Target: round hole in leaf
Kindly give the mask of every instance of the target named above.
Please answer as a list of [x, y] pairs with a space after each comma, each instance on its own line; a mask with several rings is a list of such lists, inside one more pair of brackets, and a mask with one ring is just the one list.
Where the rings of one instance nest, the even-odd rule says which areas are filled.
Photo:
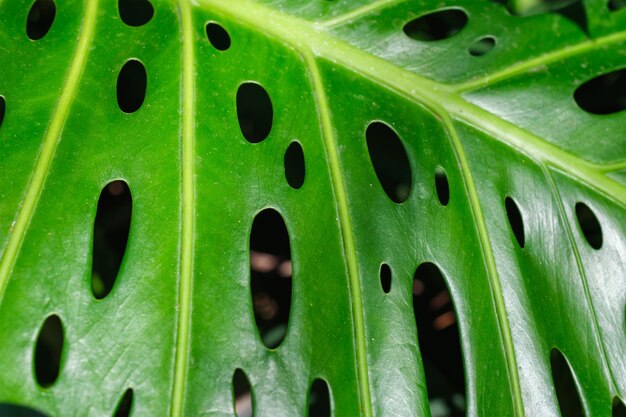
[[236, 98], [237, 112], [240, 129], [244, 137], [251, 143], [258, 143], [264, 140], [269, 134], [271, 130], [273, 119], [273, 109], [271, 100], [266, 90], [260, 84], [253, 82], [245, 82], [238, 89]]
[[465, 374], [456, 313], [451, 295], [441, 271], [434, 263], [426, 262], [419, 265], [415, 272], [413, 280], [413, 307], [417, 330], [419, 344], [427, 387], [428, 395], [431, 400], [440, 395], [441, 381], [445, 381], [445, 390], [451, 398], [455, 397], [459, 399], [450, 403], [451, 410], [447, 415], [465, 415]]
[[449, 202], [449, 185], [446, 173], [441, 167], [437, 167], [435, 171], [435, 180], [436, 190], [439, 202], [445, 207]]
[[577, 88], [574, 93], [574, 98], [577, 105], [583, 110], [593, 114], [602, 115], [608, 115], [620, 112], [626, 109], [626, 68], [622, 68], [596, 77], [584, 83]]
[[129, 388], [125, 392], [121, 398], [118, 403], [113, 417], [128, 417], [131, 413], [133, 402], [133, 390]]
[[265, 346], [271, 349], [277, 348], [285, 338], [289, 321], [292, 296], [292, 258], [288, 231], [281, 215], [275, 209], [267, 208], [256, 215], [253, 221], [250, 238], [250, 268], [252, 305], [257, 329]]
[[234, 371], [232, 380], [233, 392], [233, 398], [235, 413], [236, 417], [252, 416], [254, 413], [254, 407], [251, 386], [245, 372], [239, 368]]
[[475, 41], [468, 47], [468, 51], [470, 55], [478, 57], [483, 56], [492, 51], [496, 45], [496, 39], [490, 36], [485, 36]]
[[126, 24], [134, 27], [141, 26], [149, 22], [152, 18], [154, 14], [154, 8], [152, 4], [149, 0], [118, 0], [118, 8], [121, 19]]
[[389, 293], [391, 288], [392, 278], [392, 273], [391, 269], [389, 265], [385, 263], [383, 263], [380, 268], [380, 271], [379, 271], [381, 286], [384, 292], [385, 293]]
[[56, 6], [53, 0], [36, 0], [31, 7], [28, 14], [26, 30], [27, 36], [32, 40], [38, 40], [44, 37], [49, 31], [54, 21], [56, 10]]
[[435, 41], [449, 38], [460, 32], [466, 25], [468, 21], [468, 16], [462, 9], [443, 9], [426, 14], [416, 18], [405, 24], [403, 28], [405, 34], [411, 38], [420, 41]]
[[125, 254], [130, 228], [132, 209], [132, 197], [129, 188], [125, 181], [117, 180], [108, 184], [100, 193], [94, 225], [92, 260], [92, 289], [95, 299], [102, 299], [110, 293], [116, 281]]
[[520, 211], [517, 205], [514, 200], [510, 197], [505, 197], [505, 205], [507, 217], [512, 231], [520, 247], [524, 249], [525, 243], [525, 236], [523, 219]]
[[299, 189], [303, 185], [305, 177], [305, 162], [303, 150], [299, 142], [293, 141], [287, 149], [284, 158], [285, 175], [288, 183], [292, 188]]
[[139, 61], [135, 59], [131, 59], [124, 64], [118, 76], [117, 83], [117, 99], [119, 108], [126, 113], [132, 113], [137, 111], [142, 105], [145, 99], [147, 84], [147, 74], [144, 65]]
[[230, 36], [224, 27], [219, 24], [215, 22], [208, 22], [205, 29], [207, 37], [212, 46], [216, 49], [220, 51], [224, 51], [230, 48], [231, 44], [231, 40]]
[[60, 319], [57, 315], [50, 315], [44, 322], [39, 332], [37, 338], [34, 356], [35, 376], [38, 384], [44, 388], [50, 387], [57, 379], [59, 374], [61, 358], [64, 341], [64, 335], [62, 323]]
[[327, 417], [331, 416], [331, 406], [329, 388], [327, 382], [318, 378], [312, 384], [309, 396], [309, 417]]
[[550, 356], [552, 374], [556, 393], [559, 406], [562, 416], [583, 416], [584, 414], [578, 391], [573, 377], [571, 369], [567, 361], [563, 355], [558, 349], [553, 348]]
[[396, 132], [389, 126], [382, 122], [376, 121], [369, 124], [366, 130], [366, 138], [369, 155], [377, 177], [383, 189], [390, 199], [397, 203], [401, 203], [407, 200], [410, 194], [412, 186], [412, 177], [411, 168], [407, 154], [403, 144]]
[[585, 238], [592, 248], [597, 250], [601, 248], [603, 243], [603, 233], [599, 221], [591, 209], [585, 204], [579, 201], [575, 206], [576, 217], [581, 230]]

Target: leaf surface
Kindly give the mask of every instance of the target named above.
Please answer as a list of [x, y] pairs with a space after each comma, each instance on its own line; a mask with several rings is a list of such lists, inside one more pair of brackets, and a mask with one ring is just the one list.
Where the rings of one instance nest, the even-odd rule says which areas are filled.
[[[626, 111], [600, 115], [582, 110], [574, 98], [575, 91], [588, 80], [626, 67], [626, 9], [611, 11], [603, 0], [580, 2], [586, 26], [573, 16], [550, 12], [529, 17], [512, 16], [502, 4], [486, 1], [244, 0], [152, 1], [153, 15], [130, 27], [119, 18], [123, 1], [57, 1], [51, 30], [37, 42], [25, 36], [31, 1], [1, 1], [0, 59], [4, 64], [0, 92], [7, 106], [0, 130], [0, 240], [0, 407], [28, 406], [51, 415], [112, 415], [130, 391], [131, 416], [234, 415], [233, 374], [240, 368], [250, 382], [255, 417], [307, 415], [311, 385], [319, 378], [327, 382], [333, 416], [437, 415], [421, 349], [433, 341], [417, 333], [413, 307], [414, 273], [425, 262], [438, 266], [449, 292], [460, 336], [467, 415], [560, 416], [551, 365], [553, 348], [561, 352], [570, 368], [586, 415], [609, 416], [615, 397], [626, 399]], [[284, 340], [274, 349], [266, 348], [268, 334], [254, 322], [259, 300], [251, 296], [251, 230], [256, 214], [273, 207], [285, 222], [290, 245], [291, 300]], [[92, 259], [100, 235], [94, 227], [101, 192], [116, 179], [127, 183], [132, 197], [130, 232], [112, 290], [105, 297], [94, 297]], [[63, 334], [58, 378], [47, 388], [40, 387], [35, 376], [35, 351], [44, 321], [54, 314], [61, 320]], [[372, 121], [384, 124], [399, 140], [409, 165], [410, 187], [402, 189], [402, 169], [389, 162], [378, 169], [366, 136]], [[453, 9], [465, 13], [466, 23], [437, 41], [415, 40], [405, 24], [434, 12]], [[145, 96], [136, 111], [123, 112], [118, 104], [118, 75], [131, 58], [143, 64], [147, 78]], [[295, 140], [303, 151], [304, 181], [294, 188], [285, 177], [285, 152]], [[238, 93], [243, 83], [261, 86], [268, 98], [243, 102]], [[581, 202], [600, 224], [601, 246], [588, 233], [591, 223], [581, 218]], [[523, 246], [507, 211], [507, 196], [517, 205], [524, 237]], [[476, 57], [467, 48], [487, 36], [495, 41], [493, 48]], [[437, 190], [436, 173], [444, 172], [450, 192], [445, 204]], [[383, 263], [392, 271], [389, 292], [382, 290], [379, 274]], [[385, 177], [399, 188], [383, 188]], [[271, 121], [267, 133], [258, 126]]]

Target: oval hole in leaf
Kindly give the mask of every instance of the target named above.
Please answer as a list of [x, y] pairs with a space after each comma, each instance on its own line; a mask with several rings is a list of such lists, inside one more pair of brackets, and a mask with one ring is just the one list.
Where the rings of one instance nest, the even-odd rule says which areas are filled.
[[63, 327], [60, 318], [56, 315], [50, 315], [44, 322], [37, 337], [34, 361], [36, 379], [38, 384], [44, 388], [50, 387], [57, 379], [59, 374], [61, 357], [64, 341], [64, 336]]
[[216, 49], [220, 51], [224, 51], [230, 48], [231, 43], [231, 39], [228, 33], [224, 27], [219, 24], [215, 22], [208, 22], [205, 29], [207, 37], [212, 46]]
[[447, 176], [442, 168], [438, 167], [435, 171], [435, 182], [438, 199], [440, 203], [444, 206], [448, 205], [449, 199], [449, 185], [448, 181]]
[[132, 113], [138, 110], [143, 103], [145, 98], [147, 85], [147, 74], [144, 65], [139, 61], [135, 59], [131, 59], [126, 62], [120, 71], [117, 81], [117, 99], [119, 108], [126, 113]]
[[626, 408], [625, 404], [621, 401], [620, 401], [619, 397], [615, 397], [613, 401], [612, 413], [612, 417], [626, 417]]
[[473, 42], [468, 48], [468, 52], [473, 56], [480, 57], [485, 55], [493, 50], [496, 45], [496, 39], [490, 36], [485, 36]]
[[420, 265], [415, 272], [413, 282], [413, 307], [417, 328], [420, 350], [424, 367], [429, 399], [431, 404], [436, 401], [445, 403], [449, 409], [448, 415], [465, 415], [465, 380], [461, 347], [455, 311], [450, 294], [442, 274], [438, 267], [434, 263], [427, 262]]
[[412, 20], [405, 24], [403, 28], [405, 34], [411, 38], [420, 41], [435, 41], [449, 38], [460, 32], [466, 25], [468, 21], [468, 16], [462, 9], [445, 9], [429, 13]]
[[329, 389], [327, 382], [318, 378], [312, 384], [309, 396], [309, 410], [308, 417], [331, 417], [331, 407]]
[[251, 386], [247, 377], [243, 370], [239, 368], [234, 371], [232, 380], [234, 409], [237, 417], [250, 417], [253, 415], [254, 409]]
[[579, 201], [575, 206], [575, 211], [580, 228], [585, 238], [592, 248], [597, 250], [601, 248], [603, 243], [603, 233], [599, 221], [591, 209], [585, 204]]
[[273, 116], [273, 107], [269, 96], [265, 89], [257, 83], [251, 82], [245, 82], [238, 88], [236, 100], [238, 120], [241, 131], [244, 137], [251, 143], [258, 143], [264, 140], [269, 134], [272, 126]]
[[114, 286], [126, 249], [129, 234], [132, 211], [132, 198], [129, 187], [124, 181], [116, 180], [105, 186], [100, 195], [94, 225], [92, 267], [92, 291], [96, 299], [101, 299], [107, 296]]
[[385, 263], [383, 263], [380, 268], [380, 278], [381, 286], [384, 292], [385, 293], [389, 293], [391, 288], [392, 278], [392, 273], [391, 269], [389, 265]]
[[305, 162], [303, 150], [301, 146], [297, 141], [293, 141], [287, 149], [284, 159], [285, 175], [288, 183], [293, 189], [298, 189], [303, 185], [305, 177]]
[[551, 364], [552, 374], [561, 415], [566, 416], [583, 416], [584, 414], [577, 388], [569, 365], [563, 355], [558, 349], [554, 348], [551, 352]]
[[370, 159], [378, 179], [385, 192], [392, 201], [399, 203], [406, 201], [410, 194], [412, 186], [412, 179], [411, 168], [407, 154], [402, 142], [396, 132], [385, 123], [379, 121], [370, 123], [366, 130], [366, 138]]
[[31, 407], [14, 404], [6, 403], [0, 403], [0, 416], [7, 417], [48, 417], [48, 415]]
[[610, 11], [614, 12], [626, 7], [626, 0], [610, 0], [608, 3], [608, 7]]
[[6, 110], [6, 102], [4, 97], [2, 96], [0, 96], [0, 127], [1, 127], [3, 122]]
[[149, 0], [118, 0], [118, 8], [121, 19], [126, 24], [134, 27], [141, 26], [149, 22], [152, 18], [154, 14], [154, 8], [152, 4]]
[[287, 228], [282, 217], [276, 210], [269, 208], [257, 214], [253, 222], [250, 238], [251, 293], [256, 325], [263, 342], [268, 348], [273, 349], [279, 346], [285, 337], [288, 325], [291, 307], [292, 289], [292, 263], [289, 237]]
[[125, 392], [119, 401], [114, 414], [113, 417], [128, 417], [131, 413], [133, 402], [133, 390], [130, 388], [125, 391]]
[[575, 101], [580, 108], [592, 114], [605, 115], [616, 113], [626, 109], [626, 68], [622, 68], [596, 77], [586, 82], [577, 88], [574, 93], [574, 97]]
[[523, 219], [520, 211], [517, 205], [514, 200], [510, 197], [505, 197], [505, 206], [508, 220], [512, 231], [520, 247], [524, 249], [525, 243], [525, 236]]
[[53, 0], [37, 0], [32, 5], [28, 14], [26, 31], [28, 37], [32, 40], [38, 40], [44, 37], [49, 32], [54, 20], [56, 12], [56, 6]]

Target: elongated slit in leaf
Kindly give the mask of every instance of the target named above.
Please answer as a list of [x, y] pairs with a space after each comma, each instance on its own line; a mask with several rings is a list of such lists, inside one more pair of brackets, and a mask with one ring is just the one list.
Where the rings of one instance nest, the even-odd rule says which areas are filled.
[[449, 199], [449, 185], [446, 173], [442, 168], [438, 167], [435, 172], [435, 180], [436, 190], [439, 202], [444, 206], [448, 205]]
[[383, 263], [380, 268], [380, 278], [381, 286], [384, 292], [384, 293], [388, 293], [391, 289], [392, 279], [392, 271], [389, 265], [385, 263]]
[[250, 238], [250, 269], [252, 302], [256, 325], [264, 344], [269, 348], [276, 348], [281, 344], [286, 335], [290, 315], [292, 292], [292, 262], [289, 235], [283, 218], [276, 210], [269, 208], [258, 213], [253, 222]]
[[626, 405], [621, 401], [619, 397], [615, 396], [613, 401], [612, 412], [612, 417], [626, 417]]
[[411, 38], [420, 41], [436, 41], [449, 38], [457, 34], [467, 25], [468, 19], [467, 15], [462, 9], [444, 9], [425, 14], [404, 24], [403, 30], [406, 35]]
[[522, 215], [517, 205], [514, 200], [510, 197], [505, 197], [505, 207], [508, 220], [512, 231], [520, 247], [524, 249], [525, 243], [525, 239], [524, 224], [523, 220]]
[[434, 402], [445, 404], [445, 408], [449, 410], [449, 415], [464, 415], [466, 406], [465, 395], [465, 375], [456, 314], [451, 296], [441, 272], [435, 264], [427, 262], [420, 265], [415, 272], [413, 282], [413, 307], [417, 328], [419, 344], [431, 408]]
[[0, 127], [1, 127], [4, 120], [5, 113], [6, 109], [6, 102], [4, 97], [2, 96], [0, 96]]
[[234, 372], [232, 380], [233, 394], [233, 400], [236, 417], [251, 417], [254, 413], [253, 395], [250, 383], [245, 373], [242, 369], [238, 368]]
[[56, 6], [53, 0], [36, 0], [30, 8], [27, 20], [27, 29], [26, 27], [27, 36], [32, 40], [38, 40], [44, 37], [49, 31], [54, 21], [56, 10]]
[[615, 12], [622, 9], [622, 8], [626, 8], [626, 0], [609, 0], [608, 5], [608, 7], [611, 12]]
[[5, 417], [48, 417], [48, 415], [42, 412], [28, 406], [8, 403], [0, 403], [0, 416]]
[[120, 399], [118, 403], [113, 417], [129, 417], [131, 413], [133, 404], [133, 390], [130, 388], [125, 391], [123, 395]]
[[407, 200], [410, 194], [412, 186], [412, 179], [411, 166], [404, 146], [401, 140], [395, 131], [385, 123], [376, 121], [369, 124], [366, 130], [366, 140], [370, 159], [377, 177], [383, 189], [390, 199], [397, 203], [401, 203]]
[[602, 229], [598, 220], [594, 213], [587, 205], [579, 201], [575, 206], [576, 217], [581, 230], [585, 238], [591, 247], [598, 250], [602, 247], [603, 241], [603, 236]]
[[609, 115], [626, 110], [626, 68], [622, 68], [596, 77], [584, 83], [577, 88], [574, 93], [574, 98], [578, 106], [582, 109], [590, 113], [600, 115]]
[[238, 89], [236, 99], [237, 113], [240, 129], [245, 139], [252, 143], [258, 143], [264, 140], [269, 134], [272, 128], [273, 116], [273, 109], [271, 100], [266, 90], [260, 84], [252, 82], [245, 82]]
[[284, 159], [285, 174], [288, 184], [295, 189], [299, 189], [303, 185], [305, 178], [305, 162], [304, 153], [301, 145], [297, 141], [293, 141], [287, 149]]
[[39, 385], [44, 388], [50, 387], [57, 380], [60, 370], [61, 359], [64, 342], [64, 334], [62, 322], [57, 315], [50, 315], [44, 322], [38, 334], [37, 339], [34, 356], [34, 363], [36, 380]]
[[132, 211], [132, 199], [129, 187], [124, 181], [116, 180], [104, 187], [99, 198], [97, 212], [94, 224], [92, 266], [92, 289], [95, 299], [102, 299], [110, 293], [116, 281], [125, 254], [130, 227]]
[[144, 65], [139, 61], [135, 59], [131, 59], [124, 64], [119, 73], [117, 83], [117, 99], [119, 108], [125, 113], [135, 113], [142, 105], [145, 98], [147, 86], [147, 74]]
[[308, 409], [308, 417], [331, 417], [331, 405], [329, 389], [328, 385], [326, 381], [318, 378], [313, 383], [310, 390], [308, 402], [309, 406]]
[[562, 353], [558, 349], [554, 348], [551, 352], [551, 368], [559, 407], [562, 416], [583, 416], [584, 414], [578, 391], [570, 367]]

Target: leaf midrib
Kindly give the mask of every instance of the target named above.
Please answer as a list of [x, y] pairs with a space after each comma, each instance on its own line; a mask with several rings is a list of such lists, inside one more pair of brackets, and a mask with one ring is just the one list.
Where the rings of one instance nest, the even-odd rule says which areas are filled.
[[194, 33], [191, 5], [188, 0], [178, 0], [178, 12], [181, 29], [182, 47], [182, 83], [181, 100], [182, 104], [181, 145], [182, 150], [181, 161], [182, 168], [181, 213], [182, 227], [181, 231], [180, 260], [180, 271], [178, 295], [178, 312], [176, 332], [174, 374], [170, 415], [174, 417], [182, 416], [189, 348], [191, 298], [192, 288], [194, 240], [195, 204], [194, 162], [195, 158], [195, 78]]

